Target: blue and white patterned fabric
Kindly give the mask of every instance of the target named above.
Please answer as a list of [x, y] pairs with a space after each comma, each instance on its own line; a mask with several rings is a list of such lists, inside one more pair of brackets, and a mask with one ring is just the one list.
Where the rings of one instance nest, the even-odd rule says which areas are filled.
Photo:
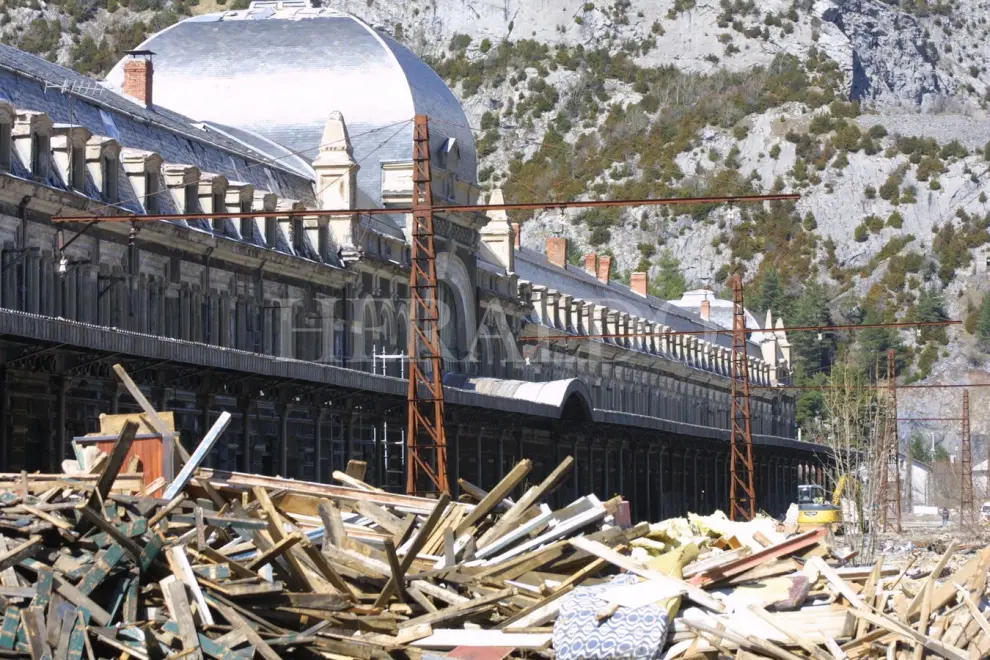
[[668, 623], [668, 611], [657, 603], [633, 609], [621, 607], [610, 617], [600, 623], [596, 619], [596, 614], [609, 604], [599, 596], [612, 587], [641, 582], [640, 578], [629, 574], [615, 576], [612, 581], [594, 586], [577, 588], [562, 600], [558, 616], [553, 629], [552, 641], [558, 660], [602, 660], [649, 659], [660, 658], [667, 637]]

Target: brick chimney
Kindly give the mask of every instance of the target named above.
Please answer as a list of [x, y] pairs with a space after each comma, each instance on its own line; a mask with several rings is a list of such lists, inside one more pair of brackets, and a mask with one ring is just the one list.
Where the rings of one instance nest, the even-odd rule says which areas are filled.
[[567, 257], [568, 239], [564, 237], [548, 237], [546, 244], [546, 252], [548, 260], [554, 265], [563, 268], [567, 268]]
[[645, 272], [635, 272], [631, 274], [631, 287], [632, 291], [641, 296], [646, 297], [648, 290], [648, 274]]
[[597, 274], [599, 281], [607, 284], [611, 278], [612, 256], [599, 256]]
[[707, 298], [702, 301], [701, 305], [700, 314], [701, 318], [705, 321], [711, 321], [711, 303]]
[[152, 57], [154, 53], [150, 51], [128, 51], [129, 58], [124, 65], [123, 93], [147, 106], [151, 106], [153, 102], [153, 70]]
[[598, 258], [597, 254], [593, 253], [584, 255], [584, 270], [592, 276], [597, 276]]
[[514, 247], [517, 251], [521, 249], [521, 223], [510, 223], [513, 231], [514, 241]]

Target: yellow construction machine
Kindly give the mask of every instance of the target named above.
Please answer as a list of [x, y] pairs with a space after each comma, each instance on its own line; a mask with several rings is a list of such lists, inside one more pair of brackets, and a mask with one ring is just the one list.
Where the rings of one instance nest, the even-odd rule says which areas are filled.
[[841, 498], [847, 482], [847, 478], [844, 474], [839, 480], [830, 501], [826, 500], [824, 486], [809, 484], [798, 486], [798, 527], [800, 531], [826, 526], [837, 526], [843, 522], [841, 503]]

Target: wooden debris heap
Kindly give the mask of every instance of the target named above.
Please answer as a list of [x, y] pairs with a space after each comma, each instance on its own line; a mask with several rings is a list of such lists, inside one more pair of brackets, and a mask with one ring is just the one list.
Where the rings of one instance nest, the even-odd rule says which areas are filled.
[[930, 572], [912, 575], [877, 564], [859, 569], [831, 560], [823, 529], [770, 539], [757, 531], [750, 546], [734, 538], [720, 538], [674, 575], [661, 571], [651, 559], [634, 559], [631, 546], [649, 543], [650, 524], [615, 525], [620, 500], [601, 502], [591, 494], [555, 511], [544, 502], [574, 465], [568, 457], [548, 477], [524, 489], [533, 463], [524, 459], [490, 492], [461, 481], [472, 501], [421, 498], [385, 492], [364, 482], [363, 464], [355, 461], [329, 485], [197, 468], [227, 421], [221, 418], [171, 482], [148, 487], [122, 471], [138, 427], [127, 421], [109, 454], [68, 475], [0, 475], [0, 657], [62, 658], [269, 658], [483, 657], [554, 657], [551, 634], [563, 600], [583, 583], [600, 583], [621, 570], [643, 578], [615, 602], [604, 603], [599, 620], [657, 599], [684, 599], [671, 624], [664, 657], [747, 657], [836, 659], [936, 657], [969, 660], [990, 655], [990, 630], [984, 600], [990, 548], [978, 552], [953, 574], [943, 575], [958, 546], [951, 545]]

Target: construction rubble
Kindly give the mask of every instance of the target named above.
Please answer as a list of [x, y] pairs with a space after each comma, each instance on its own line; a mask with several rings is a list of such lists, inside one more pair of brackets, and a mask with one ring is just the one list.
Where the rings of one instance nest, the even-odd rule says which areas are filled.
[[945, 658], [969, 660], [990, 656], [990, 626], [985, 599], [990, 550], [951, 543], [929, 569], [876, 563], [861, 567], [834, 555], [826, 529], [798, 532], [767, 518], [739, 524], [720, 515], [624, 525], [621, 499], [603, 502], [590, 494], [556, 510], [544, 503], [567, 478], [574, 462], [568, 457], [544, 480], [528, 480], [533, 463], [525, 459], [489, 492], [461, 480], [464, 502], [387, 493], [364, 482], [364, 464], [354, 461], [328, 485], [198, 468], [219, 432], [211, 431], [172, 481], [146, 479], [133, 452], [139, 424], [127, 420], [105, 451], [86, 446], [56, 475], [0, 474], [0, 657], [62, 658], [386, 658], [701, 658]]

